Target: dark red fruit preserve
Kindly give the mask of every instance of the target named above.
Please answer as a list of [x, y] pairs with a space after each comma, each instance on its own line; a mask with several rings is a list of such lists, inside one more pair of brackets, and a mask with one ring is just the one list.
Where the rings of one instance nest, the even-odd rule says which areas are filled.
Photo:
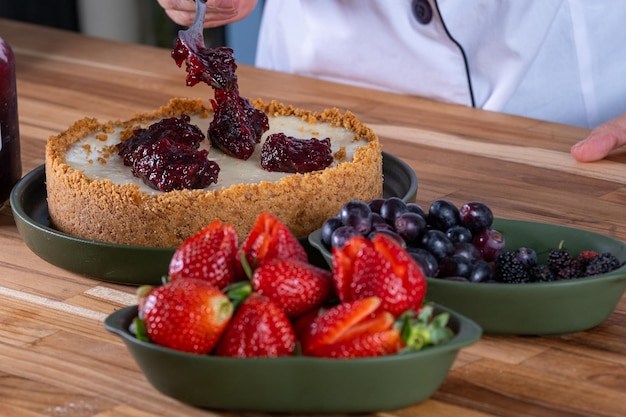
[[4, 205], [8, 199], [12, 188], [20, 178], [22, 173], [20, 150], [19, 131], [14, 56], [9, 44], [0, 37], [0, 208]]
[[265, 170], [270, 171], [293, 173], [305, 173], [324, 169], [331, 165], [333, 160], [330, 138], [320, 139], [315, 138], [307, 139], [301, 139], [288, 136], [283, 133], [275, 133], [268, 136], [262, 147], [261, 154], [261, 165]]

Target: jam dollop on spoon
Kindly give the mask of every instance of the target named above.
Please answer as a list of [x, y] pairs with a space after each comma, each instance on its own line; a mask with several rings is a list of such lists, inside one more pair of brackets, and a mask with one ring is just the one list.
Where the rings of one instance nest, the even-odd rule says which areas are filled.
[[192, 86], [200, 82], [204, 82], [217, 89], [237, 89], [236, 65], [232, 48], [226, 47], [206, 48], [204, 38], [203, 26], [206, 9], [206, 0], [196, 0], [196, 13], [194, 21], [188, 29], [179, 31], [177, 40], [171, 54], [176, 63], [180, 68], [185, 61], [187, 68], [187, 85]]
[[179, 31], [179, 35], [171, 54], [176, 63], [180, 67], [186, 62], [187, 77], [186, 82], [189, 87], [201, 82], [205, 82], [215, 90], [215, 98], [211, 100], [214, 111], [214, 117], [210, 124], [207, 136], [211, 139], [211, 144], [227, 154], [236, 158], [246, 160], [251, 156], [256, 145], [260, 142], [262, 134], [269, 129], [268, 117], [265, 113], [257, 109], [246, 99], [240, 96], [235, 72], [237, 67], [232, 49], [227, 47], [207, 48], [204, 41], [203, 26], [206, 9], [205, 0], [196, 0], [196, 14], [192, 26], [186, 30]]

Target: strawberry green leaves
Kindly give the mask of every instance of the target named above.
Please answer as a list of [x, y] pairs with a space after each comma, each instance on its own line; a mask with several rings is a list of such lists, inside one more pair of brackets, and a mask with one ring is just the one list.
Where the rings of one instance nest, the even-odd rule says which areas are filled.
[[416, 315], [413, 311], [406, 312], [400, 317], [401, 329], [401, 336], [408, 350], [420, 350], [430, 346], [438, 345], [447, 342], [455, 335], [447, 325], [449, 320], [449, 313], [443, 313], [433, 316], [434, 308], [432, 304], [425, 304]]

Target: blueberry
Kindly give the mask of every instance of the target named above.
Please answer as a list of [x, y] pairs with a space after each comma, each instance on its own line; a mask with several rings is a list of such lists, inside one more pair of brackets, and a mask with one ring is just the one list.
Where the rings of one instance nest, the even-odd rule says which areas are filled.
[[454, 248], [453, 244], [445, 234], [445, 233], [440, 230], [435, 229], [431, 229], [424, 232], [422, 239], [422, 247], [431, 252], [437, 259], [441, 259], [449, 255], [453, 252]]
[[475, 201], [471, 201], [464, 204], [459, 208], [460, 220], [462, 224], [475, 233], [488, 228], [491, 227], [493, 220], [493, 214], [490, 208], [484, 203]]
[[447, 200], [440, 199], [431, 203], [428, 214], [428, 223], [434, 228], [445, 231], [455, 225], [459, 224], [460, 221], [458, 208], [451, 202]]

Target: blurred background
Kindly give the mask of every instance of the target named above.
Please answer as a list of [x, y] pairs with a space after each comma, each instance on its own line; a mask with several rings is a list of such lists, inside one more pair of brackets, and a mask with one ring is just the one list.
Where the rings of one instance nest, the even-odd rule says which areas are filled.
[[[165, 48], [171, 48], [178, 32], [181, 27], [173, 23], [166, 15], [156, 0], [29, 0], [25, 1], [7, 0], [0, 0], [0, 17], [84, 33], [86, 35], [126, 42], [145, 44]], [[205, 30], [205, 40], [208, 47], [229, 46], [233, 48], [237, 63], [253, 65], [256, 51], [257, 33], [265, 0], [259, 0], [255, 11], [243, 21], [218, 28]], [[0, 25], [0, 36], [3, 31]]]

